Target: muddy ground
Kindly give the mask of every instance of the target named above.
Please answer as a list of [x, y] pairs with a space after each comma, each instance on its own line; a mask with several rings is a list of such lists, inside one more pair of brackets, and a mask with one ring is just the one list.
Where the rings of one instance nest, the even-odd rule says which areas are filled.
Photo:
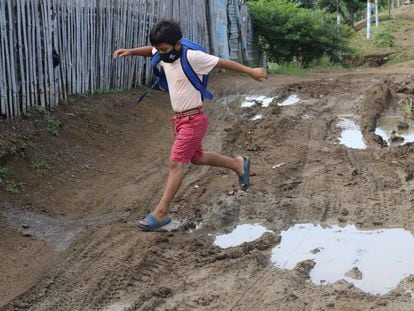
[[[244, 75], [216, 75], [210, 84], [217, 100], [204, 104], [211, 123], [204, 148], [229, 155], [248, 155], [252, 157], [252, 185], [246, 193], [238, 190], [237, 176], [223, 169], [187, 166], [185, 181], [172, 205], [173, 229], [167, 232], [145, 233], [134, 227], [132, 222], [148, 213], [159, 200], [167, 174], [167, 165], [172, 138], [168, 97], [156, 91], [138, 107], [131, 105], [140, 90], [117, 94], [75, 96], [48, 115], [41, 110], [28, 116], [0, 124], [1, 167], [9, 169], [1, 176], [0, 253], [0, 310], [408, 310], [414, 310], [414, 276], [407, 277], [395, 289], [381, 296], [367, 294], [346, 281], [316, 286], [308, 280], [312, 262], [301, 262], [292, 270], [278, 269], [270, 263], [270, 252], [280, 241], [279, 233], [297, 223], [354, 224], [361, 229], [404, 228], [414, 233], [414, 144], [386, 146], [373, 132], [378, 121], [388, 113], [401, 113], [400, 99], [414, 98], [413, 63], [404, 66], [323, 73], [301, 76], [272, 76], [265, 83], [256, 83]], [[226, 249], [213, 245], [215, 235], [228, 232], [241, 223], [261, 223], [276, 234], [267, 233], [257, 241]], [[341, 115], [354, 115], [364, 133], [367, 150], [352, 149], [339, 144], [340, 129], [336, 125]], [[240, 108], [240, 102], [249, 94], [279, 96], [269, 107]], [[298, 95], [303, 101], [295, 106], [279, 107], [276, 102], [293, 94]], [[58, 137], [51, 133], [51, 119], [61, 121]], [[249, 121], [257, 112], [263, 114], [263, 120]]]

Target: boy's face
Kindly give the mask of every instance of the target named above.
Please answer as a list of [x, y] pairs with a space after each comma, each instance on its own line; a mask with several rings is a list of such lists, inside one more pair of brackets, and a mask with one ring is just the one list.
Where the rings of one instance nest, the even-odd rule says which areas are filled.
[[176, 51], [180, 51], [181, 47], [181, 42], [179, 41], [174, 45], [172, 45], [168, 43], [161, 43], [155, 46], [156, 49], [161, 53], [168, 53], [174, 49], [174, 47]]

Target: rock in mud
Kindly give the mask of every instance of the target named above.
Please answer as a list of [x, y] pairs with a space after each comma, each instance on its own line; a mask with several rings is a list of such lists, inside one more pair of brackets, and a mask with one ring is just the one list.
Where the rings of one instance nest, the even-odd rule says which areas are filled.
[[318, 248], [316, 248], [312, 250], [311, 251], [312, 254], [316, 254], [320, 252], [321, 250]]
[[345, 273], [345, 275], [353, 279], [357, 280], [361, 280], [363, 275], [362, 274], [362, 273], [357, 267], [353, 267], [352, 269]]
[[393, 143], [403, 143], [404, 141], [404, 137], [398, 136], [399, 135], [395, 135], [390, 138], [392, 144]]
[[25, 230], [22, 231], [22, 236], [25, 237], [31, 237], [32, 235], [29, 231]]
[[312, 260], [307, 260], [300, 262], [295, 266], [294, 271], [299, 274], [304, 276], [309, 277], [309, 274], [311, 270], [312, 270], [316, 263]]
[[405, 179], [406, 182], [413, 180], [414, 176], [414, 168], [407, 168], [405, 171], [406, 176]]
[[272, 233], [268, 232], [266, 232], [257, 240], [252, 243], [250, 243], [251, 248], [261, 250], [266, 250], [272, 247], [274, 247], [275, 244], [280, 243], [281, 237]]
[[171, 288], [165, 287], [160, 287], [160, 288], [152, 293], [152, 296], [163, 298], [167, 298], [171, 296], [172, 296], [172, 292]]
[[349, 214], [349, 213], [348, 209], [344, 208], [341, 210], [341, 215], [344, 216], [348, 216]]
[[408, 123], [403, 121], [399, 121], [397, 124], [397, 129], [400, 130], [405, 130], [409, 128], [409, 124]]

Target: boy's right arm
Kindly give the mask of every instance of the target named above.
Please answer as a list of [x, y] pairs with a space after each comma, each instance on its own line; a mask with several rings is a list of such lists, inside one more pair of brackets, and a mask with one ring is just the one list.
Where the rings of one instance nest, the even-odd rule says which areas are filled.
[[151, 57], [153, 48], [152, 46], [147, 46], [138, 48], [130, 49], [120, 49], [116, 50], [113, 54], [113, 58], [128, 56], [144, 56]]

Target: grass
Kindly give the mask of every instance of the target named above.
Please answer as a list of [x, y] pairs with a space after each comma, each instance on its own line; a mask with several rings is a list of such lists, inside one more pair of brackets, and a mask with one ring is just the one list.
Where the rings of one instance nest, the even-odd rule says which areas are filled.
[[279, 65], [275, 63], [269, 63], [269, 73], [274, 74], [300, 75], [300, 76], [312, 73], [313, 72], [324, 70], [340, 69], [344, 68], [339, 64], [335, 64], [331, 63], [327, 57], [323, 57], [320, 61], [315, 63], [307, 68], [303, 68], [293, 63], [286, 65]]
[[269, 73], [274, 74], [278, 74], [297, 75], [305, 75], [306, 73], [306, 69], [300, 67], [295, 64], [281, 65], [279, 65], [275, 63], [269, 63]]
[[7, 176], [9, 173], [9, 169], [5, 167], [0, 167], [0, 181], [4, 180]]
[[403, 113], [404, 117], [404, 119], [408, 120], [413, 118], [414, 108], [413, 98], [406, 98], [400, 101], [401, 109]]
[[41, 160], [32, 160], [31, 165], [32, 169], [41, 173], [41, 174], [45, 174], [49, 169], [49, 168], [48, 164], [45, 161]]
[[75, 104], [76, 102], [75, 98], [71, 97], [70, 96], [67, 100], [67, 103], [71, 105]]
[[97, 89], [95, 90], [90, 90], [85, 93], [88, 94], [98, 94], [96, 95], [105, 94], [116, 94], [123, 93], [128, 90], [124, 89]]
[[[46, 108], [39, 105], [40, 106], [36, 106], [33, 110], [36, 114], [38, 114], [42, 115], [46, 117], [47, 123], [48, 132], [55, 136], [59, 135], [60, 128], [62, 124], [59, 120], [52, 116], [50, 112]], [[34, 116], [31, 112], [27, 112], [24, 117], [32, 117]]]
[[21, 182], [16, 182], [8, 179], [8, 175], [10, 174], [10, 170], [8, 168], [4, 167], [0, 167], [0, 184], [4, 183], [6, 191], [12, 193], [19, 193], [23, 188], [24, 184]]
[[52, 116], [51, 117], [50, 112], [48, 115], [47, 113], [48, 130], [52, 135], [57, 136], [59, 135], [59, 131], [62, 124], [61, 123], [61, 122]]
[[366, 39], [366, 28], [361, 29], [360, 31], [356, 32], [354, 36], [351, 40], [351, 46], [354, 50], [356, 55], [363, 56], [375, 54], [390, 54], [398, 52], [402, 49], [396, 42], [395, 34], [397, 34], [400, 28], [408, 24], [408, 22], [404, 20], [386, 20], [381, 22], [377, 28], [373, 23], [371, 30], [371, 39]]
[[18, 193], [22, 191], [24, 184], [20, 182], [10, 181], [6, 181], [6, 191], [7, 191], [11, 193]]

